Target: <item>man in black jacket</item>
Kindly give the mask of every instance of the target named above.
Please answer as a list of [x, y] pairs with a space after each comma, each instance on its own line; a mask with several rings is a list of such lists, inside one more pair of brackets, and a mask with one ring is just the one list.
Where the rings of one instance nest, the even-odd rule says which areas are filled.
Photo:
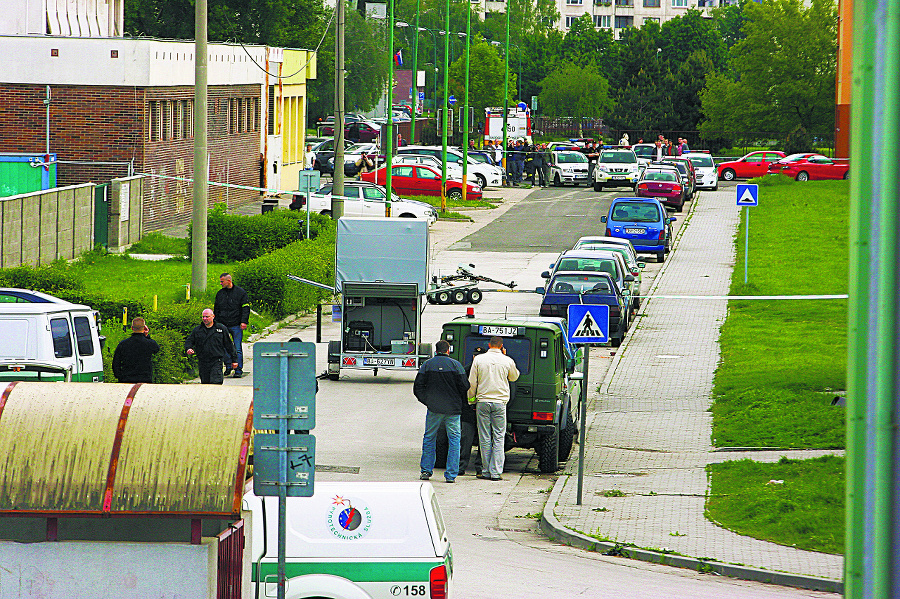
[[[232, 276], [228, 273], [221, 273], [220, 278], [220, 284], [222, 288], [216, 294], [213, 310], [216, 322], [227, 327], [232, 337], [237, 353], [237, 366], [234, 370], [234, 378], [240, 378], [243, 373], [243, 360], [242, 343], [243, 331], [247, 329], [249, 321], [250, 307], [249, 297], [245, 290], [233, 284]], [[231, 374], [231, 369], [226, 362], [224, 376]]]
[[202, 314], [202, 323], [193, 329], [185, 341], [185, 349], [188, 356], [196, 355], [198, 359], [200, 381], [204, 384], [223, 384], [223, 360], [230, 357], [230, 363], [233, 368], [237, 368], [237, 353], [230, 334], [227, 328], [221, 324], [214, 322], [214, 314], [212, 310], [206, 308]]
[[444, 474], [446, 482], [453, 483], [457, 475], [459, 463], [461, 429], [460, 418], [463, 404], [467, 402], [467, 392], [469, 385], [464, 368], [459, 362], [449, 357], [449, 342], [440, 339], [435, 345], [436, 355], [422, 364], [414, 382], [414, 396], [427, 407], [426, 422], [420, 466], [421, 471], [420, 480], [428, 480], [432, 475], [436, 458], [435, 451], [437, 433], [442, 426], [446, 429], [448, 441], [448, 455]]
[[114, 353], [112, 365], [113, 373], [119, 382], [126, 383], [153, 382], [153, 376], [152, 355], [157, 353], [160, 349], [158, 343], [149, 337], [149, 330], [143, 318], [134, 318], [131, 326], [132, 332], [131, 336], [119, 342]]

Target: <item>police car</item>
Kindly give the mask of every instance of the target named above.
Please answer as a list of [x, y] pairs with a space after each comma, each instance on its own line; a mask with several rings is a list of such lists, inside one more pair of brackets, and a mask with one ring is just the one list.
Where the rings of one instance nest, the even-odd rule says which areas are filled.
[[629, 148], [604, 148], [599, 154], [593, 173], [592, 181], [594, 191], [601, 191], [605, 187], [621, 187], [625, 186], [634, 188], [641, 173], [641, 166], [633, 150]]

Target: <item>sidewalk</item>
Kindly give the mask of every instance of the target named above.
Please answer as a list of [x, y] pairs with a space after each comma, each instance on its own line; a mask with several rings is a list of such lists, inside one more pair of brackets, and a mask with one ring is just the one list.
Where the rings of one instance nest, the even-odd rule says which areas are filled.
[[[711, 396], [713, 376], [719, 359], [718, 332], [727, 314], [727, 300], [650, 299], [598, 388], [596, 378], [589, 381], [582, 505], [577, 505], [578, 456], [575, 451], [553, 489], [543, 513], [541, 528], [553, 539], [590, 549], [734, 577], [841, 593], [843, 557], [795, 549], [742, 536], [716, 526], [704, 517], [707, 464], [747, 458], [774, 463], [783, 455], [793, 458], [812, 458], [834, 451], [718, 452], [711, 446]], [[693, 203], [692, 212], [650, 295], [727, 295], [734, 262], [733, 238], [740, 218], [732, 190], [702, 193]], [[625, 496], [606, 497], [606, 491], [621, 491]]]

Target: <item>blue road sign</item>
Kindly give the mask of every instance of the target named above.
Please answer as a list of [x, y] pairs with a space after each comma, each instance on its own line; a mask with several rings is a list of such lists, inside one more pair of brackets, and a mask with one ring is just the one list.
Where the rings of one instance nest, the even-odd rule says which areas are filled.
[[254, 493], [259, 496], [271, 496], [278, 495], [278, 489], [280, 485], [279, 462], [282, 453], [287, 452], [287, 475], [284, 485], [287, 497], [309, 497], [313, 495], [314, 489], [315, 457], [315, 436], [307, 434], [287, 434], [287, 447], [282, 450], [279, 446], [279, 434], [258, 433], [254, 433]]
[[[316, 390], [315, 367], [315, 344], [308, 342], [256, 342], [253, 347], [254, 371], [254, 404], [253, 425], [255, 429], [280, 430], [279, 422], [280, 418], [287, 418], [289, 430], [309, 430], [315, 428], [315, 396]], [[281, 367], [282, 359], [286, 361], [286, 373], [285, 390], [287, 394], [287, 411], [281, 414], [282, 390], [281, 386], [282, 374]]]
[[418, 91], [418, 98], [419, 100], [423, 100], [425, 99], [425, 95], [424, 92], [420, 91], [419, 93]]
[[451, 105], [456, 105], [454, 104], [458, 101], [457, 100], [454, 95], [450, 95], [452, 96], [449, 96], [448, 103]]
[[569, 304], [568, 309], [568, 327], [567, 336], [570, 343], [576, 344], [605, 343], [609, 341], [609, 306], [601, 305]]
[[758, 184], [739, 184], [736, 186], [737, 198], [737, 206], [758, 206]]

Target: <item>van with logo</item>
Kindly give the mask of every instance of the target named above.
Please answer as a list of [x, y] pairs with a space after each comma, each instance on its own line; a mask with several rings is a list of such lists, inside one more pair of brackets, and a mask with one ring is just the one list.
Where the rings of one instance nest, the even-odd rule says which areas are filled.
[[[433, 486], [428, 482], [316, 482], [313, 497], [288, 497], [287, 505], [285, 571], [286, 575], [286, 599], [315, 598], [344, 599], [389, 599], [412, 597], [428, 599], [448, 599], [452, 585], [453, 563], [452, 551]], [[262, 497], [249, 492], [244, 495], [243, 510], [251, 512], [251, 597], [276, 597], [277, 582], [279, 501], [277, 497]]]
[[69, 302], [41, 292], [9, 288], [0, 288], [0, 381], [52, 381], [103, 382], [102, 347], [106, 339], [99, 334], [101, 326], [99, 313], [87, 306]]

